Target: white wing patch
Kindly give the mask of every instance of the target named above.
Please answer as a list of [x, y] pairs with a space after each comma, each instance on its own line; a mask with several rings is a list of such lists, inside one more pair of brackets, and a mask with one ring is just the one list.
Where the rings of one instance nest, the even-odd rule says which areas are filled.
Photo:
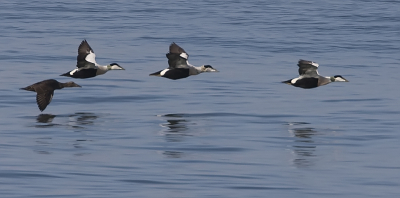
[[299, 78], [295, 78], [291, 80], [291, 84], [295, 84], [297, 80], [301, 79], [301, 77], [297, 77]]
[[70, 75], [72, 75], [79, 70], [78, 68], [73, 70], [70, 72]]
[[165, 69], [161, 71], [160, 74], [162, 77], [168, 70], [169, 72], [169, 69]]
[[312, 65], [316, 67], [319, 67], [319, 64], [315, 62], [311, 62], [311, 66]]
[[185, 53], [181, 53], [180, 56], [181, 57], [185, 59], [188, 59], [188, 55]]
[[96, 62], [95, 57], [95, 53], [94, 53], [90, 50], [89, 54], [85, 57], [85, 60], [89, 62], [94, 63], [97, 67], [98, 65]]

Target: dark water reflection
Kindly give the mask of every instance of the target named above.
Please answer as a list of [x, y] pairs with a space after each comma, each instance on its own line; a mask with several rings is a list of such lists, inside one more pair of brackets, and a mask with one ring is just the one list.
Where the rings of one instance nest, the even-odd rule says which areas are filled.
[[46, 128], [60, 125], [58, 124], [53, 123], [53, 121], [56, 116], [57, 115], [47, 114], [41, 114], [36, 117], [36, 123], [38, 123], [34, 125], [34, 127], [39, 128]]
[[166, 124], [162, 124], [162, 126], [169, 127], [168, 132], [173, 133], [181, 133], [188, 130], [188, 128], [186, 124], [188, 121], [182, 119], [180, 120], [167, 120], [168, 123]]
[[[54, 149], [65, 144], [67, 141], [67, 145], [73, 145], [69, 148], [67, 150], [72, 148], [75, 156], [81, 156], [90, 154], [91, 152], [87, 151], [87, 143], [92, 141], [86, 138], [85, 134], [82, 139], [82, 135], [73, 135], [66, 133], [59, 135], [55, 135], [54, 130], [43, 130], [43, 132], [49, 132], [47, 133], [43, 133], [47, 136], [37, 136], [33, 150], [37, 154], [54, 154]], [[98, 114], [82, 112], [79, 112], [71, 114], [63, 115], [41, 114], [35, 117], [36, 119], [35, 128], [43, 128], [58, 127], [70, 129], [72, 127], [75, 132], [77, 128], [79, 132], [83, 130], [80, 129], [86, 129], [84, 131], [89, 130], [85, 127], [95, 125], [97, 118], [104, 116]]]
[[[190, 125], [194, 125], [194, 124], [191, 120], [185, 119], [185, 116], [180, 114], [167, 114], [162, 116], [162, 117], [166, 118], [166, 123], [162, 123], [161, 126], [163, 128], [160, 133], [165, 137], [166, 142], [173, 143], [178, 143], [176, 144], [170, 145], [174, 147], [179, 146], [179, 142], [184, 142], [186, 137], [191, 136], [192, 136], [191, 131], [194, 130], [190, 128]], [[171, 149], [168, 149], [163, 151], [162, 150], [161, 154], [168, 158], [181, 158], [184, 154], [184, 152]]]
[[38, 123], [51, 123], [56, 116], [57, 115], [47, 114], [42, 114], [38, 115], [36, 119]]
[[167, 142], [182, 142], [186, 136], [189, 136], [188, 130], [189, 130], [187, 125], [188, 123], [188, 121], [182, 119], [180, 120], [167, 120], [168, 123], [164, 123], [160, 126], [167, 127], [167, 130], [163, 130], [163, 133], [165, 137]]
[[68, 116], [69, 118], [69, 125], [75, 127], [80, 128], [84, 128], [84, 126], [89, 125], [93, 125], [95, 120], [101, 116], [98, 115], [93, 113], [77, 112], [79, 113], [75, 113]]
[[315, 163], [314, 159], [315, 159], [316, 144], [313, 138], [318, 132], [313, 128], [309, 127], [305, 127], [301, 128], [293, 128], [288, 131], [294, 135], [294, 141], [292, 147], [292, 149], [295, 155], [295, 157], [293, 160], [294, 165], [299, 168], [313, 166]]
[[40, 128], [44, 128], [58, 126], [69, 126], [75, 128], [85, 128], [85, 126], [93, 125], [95, 124], [95, 120], [102, 116], [102, 115], [91, 113], [82, 112], [78, 112], [73, 114], [63, 115], [41, 114], [35, 117], [36, 121], [36, 123], [33, 127]]
[[177, 151], [163, 151], [162, 153], [165, 157], [170, 158], [181, 158], [184, 154], [183, 152]]
[[161, 124], [161, 126], [166, 128], [166, 130], [162, 130], [162, 134], [165, 136], [167, 142], [182, 142], [186, 136], [190, 136], [190, 130], [189, 125], [193, 125], [194, 124], [190, 121], [185, 119], [184, 120], [182, 115], [174, 114], [168, 114], [163, 116], [163, 117], [167, 117], [167, 123], [165, 123]]

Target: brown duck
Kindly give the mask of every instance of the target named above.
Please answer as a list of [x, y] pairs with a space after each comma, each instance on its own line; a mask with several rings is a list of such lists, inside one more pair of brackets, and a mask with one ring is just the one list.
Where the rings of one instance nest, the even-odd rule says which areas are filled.
[[20, 88], [23, 90], [32, 91], [37, 93], [36, 99], [38, 107], [39, 107], [40, 111], [43, 111], [51, 101], [54, 94], [54, 90], [59, 89], [61, 89], [65, 87], [81, 87], [81, 86], [71, 81], [72, 82], [61, 83], [56, 80], [52, 79], [48, 79], [50, 80], [45, 80], [31, 85], [24, 88]]

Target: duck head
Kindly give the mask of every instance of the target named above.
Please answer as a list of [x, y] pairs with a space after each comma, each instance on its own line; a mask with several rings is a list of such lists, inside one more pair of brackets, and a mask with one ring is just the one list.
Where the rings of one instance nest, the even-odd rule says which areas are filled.
[[349, 82], [349, 81], [340, 75], [336, 75], [332, 77], [330, 77], [330, 80], [333, 82]]
[[204, 65], [202, 66], [201, 67], [201, 72], [217, 72], [219, 71], [215, 69], [210, 65]]
[[107, 69], [110, 70], [125, 70], [125, 69], [116, 63], [112, 63], [108, 65], [107, 64]]

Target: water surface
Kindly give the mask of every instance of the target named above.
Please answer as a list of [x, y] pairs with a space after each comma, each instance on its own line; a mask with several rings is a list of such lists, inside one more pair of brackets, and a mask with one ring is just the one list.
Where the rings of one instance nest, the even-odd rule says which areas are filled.
[[[400, 193], [399, 126], [400, 114], [398, 84], [398, 53], [400, 25], [399, 2], [355, 0], [343, 2], [321, 1], [202, 1], [196, 2], [122, 1], [33, 1], [29, 3], [18, 1], [3, 1], [0, 10], [1, 19], [0, 50], [0, 126], [0, 190], [3, 197], [263, 197], [395, 197]], [[35, 103], [35, 94], [18, 89], [39, 81], [52, 78], [64, 82], [72, 80], [59, 75], [75, 68], [77, 47], [86, 38], [95, 52], [98, 64], [119, 63], [126, 71], [112, 71], [92, 79], [72, 79], [83, 88], [57, 90], [51, 103], [44, 112], [40, 112]], [[190, 63], [195, 65], [210, 64], [221, 72], [203, 74], [176, 81], [147, 75], [167, 67], [166, 53], [171, 42], [176, 42], [190, 54]], [[305, 90], [279, 83], [297, 76], [297, 59], [313, 60], [320, 63], [320, 75], [343, 75], [350, 83], [334, 83], [315, 89]]]

